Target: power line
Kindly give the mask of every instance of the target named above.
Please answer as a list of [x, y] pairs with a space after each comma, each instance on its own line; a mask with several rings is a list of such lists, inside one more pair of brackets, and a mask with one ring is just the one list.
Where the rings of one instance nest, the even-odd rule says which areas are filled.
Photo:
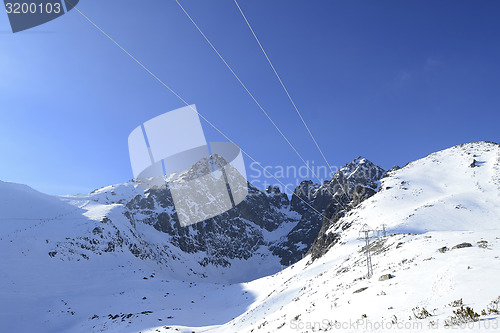
[[[321, 155], [327, 165], [332, 173], [333, 178], [334, 173], [332, 168], [310, 129], [309, 128], [302, 115], [291, 96], [289, 92], [274, 66], [256, 34], [248, 20], [243, 11], [236, 0], [234, 1], [238, 9], [245, 21], [255, 39], [268, 62], [286, 94], [303, 124]], [[340, 186], [345, 195], [348, 196], [342, 185]], [[339, 185], [341, 185], [339, 181]]]
[[[158, 82], [167, 89], [179, 99], [187, 106], [188, 106], [195, 112], [205, 121], [226, 139], [230, 142], [236, 145], [233, 141], [218, 128], [205, 117], [195, 109], [185, 100], [150, 70], [141, 62], [122, 46], [109, 35], [93, 21], [87, 16], [79, 9], [70, 3], [76, 11], [80, 14], [90, 23], [96, 28], [117, 46], [126, 54], [148, 73]], [[286, 185], [269, 172], [258, 162], [251, 156], [247, 152], [240, 148], [242, 153], [244, 154], [259, 166], [264, 172], [268, 174], [277, 181], [283, 186], [285, 190], [290, 191], [287, 185]], [[316, 213], [320, 216], [326, 219], [325, 215], [317, 210], [306, 201], [299, 196], [292, 192], [292, 195], [294, 195], [302, 201]]]
[[[301, 155], [289, 140], [286, 136], [279, 128], [262, 106], [257, 100], [240, 78], [205, 34], [194, 20], [180, 3], [178, 0], [175, 0], [178, 5], [192, 23], [200, 33], [213, 50], [218, 56], [233, 75], [251, 98], [272, 124], [297, 155], [301, 159], [304, 164], [315, 177], [315, 174]], [[328, 185], [326, 188], [329, 193], [336, 202], [346, 211], [347, 211], [346, 207], [336, 198], [334, 194], [329, 191]], [[347, 195], [344, 190], [342, 186], [340, 186], [343, 192]], [[317, 177], [316, 178], [321, 184], [321, 180]], [[330, 165], [330, 170], [333, 171], [331, 167]]]

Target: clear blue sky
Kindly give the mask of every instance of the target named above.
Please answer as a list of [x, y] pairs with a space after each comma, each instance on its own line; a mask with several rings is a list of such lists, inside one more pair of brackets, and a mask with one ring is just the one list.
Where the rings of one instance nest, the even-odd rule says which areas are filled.
[[[239, 0], [243, 9], [331, 164], [340, 166], [361, 155], [386, 168], [405, 163], [456, 144], [480, 140], [500, 141], [500, 1], [289, 1]], [[0, 180], [24, 183], [44, 192], [55, 194], [87, 192], [99, 187], [129, 180], [132, 176], [127, 147], [127, 135], [141, 123], [155, 116], [184, 105], [75, 11], [37, 28], [16, 34], [11, 34], [6, 12], [0, 12]], [[123, 1], [114, 0], [90, 1], [82, 0], [78, 7], [176, 91], [252, 156], [266, 166], [301, 166], [301, 162], [218, 58], [173, 0]], [[181, 2], [303, 156], [318, 165], [324, 163], [284, 93], [232, 0], [186, 1]], [[208, 141], [226, 141], [219, 134], [203, 123]], [[256, 175], [247, 163], [249, 177]]]

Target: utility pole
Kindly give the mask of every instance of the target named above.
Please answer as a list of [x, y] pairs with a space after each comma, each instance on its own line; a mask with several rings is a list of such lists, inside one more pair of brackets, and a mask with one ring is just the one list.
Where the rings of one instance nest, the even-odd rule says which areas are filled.
[[373, 274], [370, 249], [370, 233], [374, 231], [375, 230], [370, 229], [368, 225], [366, 223], [361, 229], [359, 232], [359, 236], [358, 239], [364, 239], [365, 241], [365, 248], [367, 264], [367, 278], [370, 278]]
[[386, 227], [387, 225], [385, 224], [380, 225], [382, 226], [383, 237], [386, 237], [387, 235], [386, 231]]

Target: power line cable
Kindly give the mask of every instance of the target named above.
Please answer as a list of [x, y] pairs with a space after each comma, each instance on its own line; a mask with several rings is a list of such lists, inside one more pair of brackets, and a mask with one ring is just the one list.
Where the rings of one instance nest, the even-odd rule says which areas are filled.
[[[308, 164], [286, 136], [268, 114], [236, 73], [213, 44], [186, 10], [180, 3], [178, 0], [175, 0], [178, 5], [185, 14], [200, 33], [213, 50], [223, 62], [237, 80], [252, 99], [272, 124], [301, 160], [315, 178], [321, 183], [321, 180], [315, 175], [314, 171], [310, 168]], [[330, 191], [327, 185], [326, 189], [335, 201], [346, 211], [347, 211], [346, 207], [336, 198], [334, 194], [330, 192]], [[340, 186], [343, 192], [345, 193], [344, 189]]]
[[[242, 9], [238, 4], [237, 0], [234, 1], [238, 9], [255, 39], [268, 62], [278, 80], [299, 117], [314, 143], [331, 172], [333, 177], [334, 174], [333, 169], [327, 159], [314, 136], [295, 103], [285, 85], [274, 66], [265, 50], [247, 18]], [[346, 196], [348, 195], [338, 180], [339, 185]]]
[[[182, 97], [166, 84], [156, 75], [121, 45], [116, 41], [78, 8], [72, 5], [75, 10], [79, 13], [90, 23], [96, 28], [117, 46], [126, 54], [148, 73], [158, 82], [167, 89], [179, 99], [187, 106], [188, 106], [213, 128], [232, 144], [236, 145], [231, 139], [205, 117], [195, 109], [184, 99]], [[290, 191], [287, 185], [286, 185], [272, 174], [266, 170], [263, 166], [250, 155], [240, 147], [242, 153], [244, 154], [260, 167], [264, 172], [268, 174], [282, 185], [286, 191]], [[320, 216], [326, 219], [325, 215], [317, 210], [301, 197], [292, 192], [292, 195], [294, 195], [302, 201], [316, 213]], [[65, 1], [69, 2], [68, 0]]]

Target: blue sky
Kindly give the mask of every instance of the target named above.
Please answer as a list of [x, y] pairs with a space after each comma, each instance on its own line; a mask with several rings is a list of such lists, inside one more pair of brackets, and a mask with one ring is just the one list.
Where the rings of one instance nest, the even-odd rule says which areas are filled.
[[[240, 4], [332, 166], [340, 166], [361, 155], [386, 168], [399, 165], [460, 143], [482, 140], [500, 142], [500, 41], [500, 1], [280, 1], [240, 0]], [[184, 106], [181, 101], [156, 81], [75, 11], [37, 28], [15, 34], [11, 33], [6, 13], [2, 10], [0, 17], [0, 180], [24, 183], [46, 193], [57, 194], [84, 192], [132, 178], [127, 145], [128, 134], [138, 125], [162, 113]], [[173, 0], [121, 1], [116, 0], [88, 1], [81, 0], [78, 8], [127, 49], [179, 94], [264, 166], [301, 166], [302, 163], [216, 55]], [[233, 2], [229, 0], [193, 1], [180, 1], [305, 159], [316, 165], [325, 164], [275, 77]], [[222, 136], [202, 122], [208, 141], [226, 141]], [[247, 158], [247, 172], [250, 180], [257, 175]], [[292, 176], [282, 182], [295, 183]]]

